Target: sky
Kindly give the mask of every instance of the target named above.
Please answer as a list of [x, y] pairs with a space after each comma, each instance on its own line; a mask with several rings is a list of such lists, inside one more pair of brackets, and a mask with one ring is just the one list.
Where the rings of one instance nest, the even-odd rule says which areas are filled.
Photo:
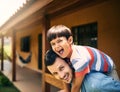
[[23, 7], [23, 4], [27, 3], [26, 2], [26, 0], [0, 0], [0, 27], [14, 14], [15, 14], [16, 11], [19, 10], [20, 7]]

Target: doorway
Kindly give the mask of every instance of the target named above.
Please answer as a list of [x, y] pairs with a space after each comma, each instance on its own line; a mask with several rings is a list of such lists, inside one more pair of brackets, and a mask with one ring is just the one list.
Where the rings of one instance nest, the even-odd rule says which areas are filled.
[[39, 34], [38, 37], [38, 69], [41, 69], [42, 71], [42, 34]]

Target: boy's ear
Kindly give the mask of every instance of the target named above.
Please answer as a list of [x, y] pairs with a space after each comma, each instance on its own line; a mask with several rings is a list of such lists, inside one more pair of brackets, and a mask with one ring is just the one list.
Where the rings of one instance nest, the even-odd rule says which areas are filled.
[[73, 42], [73, 37], [71, 35], [68, 39], [68, 41], [71, 45]]

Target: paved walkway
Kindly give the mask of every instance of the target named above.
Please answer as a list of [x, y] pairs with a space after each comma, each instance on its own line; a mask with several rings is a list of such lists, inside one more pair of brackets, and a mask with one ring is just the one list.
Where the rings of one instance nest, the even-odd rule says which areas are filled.
[[[17, 65], [16, 70], [17, 75], [16, 76], [16, 82], [14, 82], [15, 86], [22, 92], [42, 92], [41, 89], [42, 86], [41, 85], [42, 77], [41, 79], [41, 74], [40, 73], [29, 69], [24, 67], [21, 67]], [[12, 74], [11, 69], [12, 71], [12, 66], [11, 62], [10, 62], [6, 60], [4, 62], [4, 69], [3, 73], [11, 80], [12, 78]], [[56, 92], [59, 90], [57, 88], [53, 87], [51, 87], [51, 92]], [[0, 66], [1, 68], [1, 63]]]

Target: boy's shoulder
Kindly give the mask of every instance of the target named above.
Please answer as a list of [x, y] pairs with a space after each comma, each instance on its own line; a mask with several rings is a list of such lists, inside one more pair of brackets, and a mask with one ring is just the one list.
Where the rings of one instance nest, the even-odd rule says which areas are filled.
[[87, 51], [86, 46], [77, 45], [73, 45], [72, 50], [73, 48], [73, 52], [72, 53], [71, 58], [79, 58], [90, 57], [88, 50]]
[[73, 50], [85, 50], [86, 48], [86, 46], [78, 45], [73, 45]]
[[86, 53], [87, 52], [87, 48], [88, 46], [75, 45], [74, 44], [72, 50], [73, 48], [73, 52], [78, 52], [80, 55], [80, 52]]

